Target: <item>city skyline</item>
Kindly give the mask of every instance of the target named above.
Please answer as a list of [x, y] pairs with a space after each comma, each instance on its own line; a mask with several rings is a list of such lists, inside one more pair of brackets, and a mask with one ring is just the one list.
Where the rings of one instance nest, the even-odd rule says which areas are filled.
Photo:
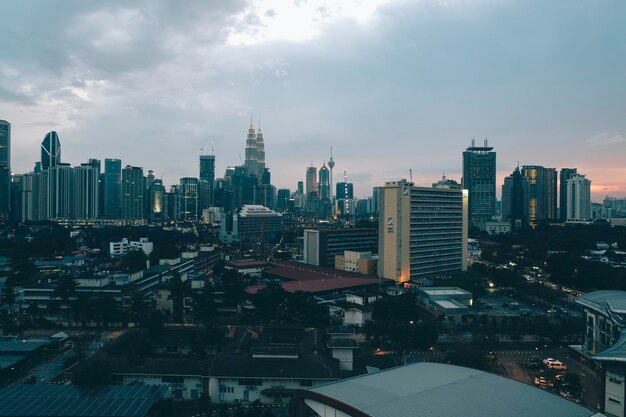
[[[30, 172], [44, 134], [55, 129], [63, 142], [63, 159], [75, 165], [90, 158], [121, 158], [124, 163], [155, 170], [166, 184], [176, 184], [179, 178], [197, 175], [198, 155], [207, 138], [215, 144], [216, 176], [221, 176], [227, 166], [238, 165], [245, 143], [245, 126], [251, 112], [262, 119], [268, 163], [276, 187], [294, 189], [312, 158], [319, 169], [332, 146], [338, 162], [336, 173], [346, 171], [358, 197], [363, 197], [387, 180], [407, 178], [412, 168], [416, 184], [430, 184], [444, 170], [449, 177], [461, 181], [461, 151], [475, 138], [481, 142], [486, 136], [498, 151], [497, 182], [500, 186], [518, 163], [557, 168], [575, 166], [592, 180], [592, 201], [601, 201], [605, 195], [626, 196], [626, 170], [620, 157], [626, 150], [625, 93], [621, 88], [626, 55], [620, 42], [626, 35], [621, 20], [626, 6], [617, 0], [591, 4], [563, 2], [511, 1], [496, 5], [483, 2], [421, 2], [373, 1], [366, 4], [322, 2], [268, 6], [260, 2], [196, 3], [171, 7], [160, 4], [124, 5], [0, 6], [7, 19], [0, 42], [7, 54], [0, 69], [0, 118], [12, 123], [12, 172]], [[19, 41], [25, 36], [32, 40], [26, 50]]]

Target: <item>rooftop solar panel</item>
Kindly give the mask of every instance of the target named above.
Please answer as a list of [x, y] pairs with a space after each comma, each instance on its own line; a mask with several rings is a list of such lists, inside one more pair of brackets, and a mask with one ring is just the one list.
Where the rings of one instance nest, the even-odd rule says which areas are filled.
[[40, 384], [38, 385], [14, 385], [0, 390], [0, 417], [8, 416], [23, 417], [37, 416], [100, 417], [143, 417], [148, 411], [163, 395], [163, 389], [159, 387], [137, 385], [133, 386], [111, 386], [92, 388], [79, 387], [71, 385]]

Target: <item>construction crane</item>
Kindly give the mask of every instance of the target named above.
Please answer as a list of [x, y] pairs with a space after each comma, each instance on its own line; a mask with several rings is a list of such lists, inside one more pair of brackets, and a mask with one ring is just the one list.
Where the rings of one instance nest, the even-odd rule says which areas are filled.
[[[207, 138], [200, 149], [201, 155], [204, 155], [204, 148], [207, 144], [210, 139], [211, 138]], [[213, 144], [212, 147], [213, 149]]]

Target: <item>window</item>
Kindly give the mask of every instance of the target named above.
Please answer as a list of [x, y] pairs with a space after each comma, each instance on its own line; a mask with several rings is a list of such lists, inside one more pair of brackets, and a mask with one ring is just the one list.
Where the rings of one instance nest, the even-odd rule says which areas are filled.
[[613, 403], [618, 405], [622, 403], [618, 400], [614, 399], [610, 397], [608, 397], [609, 402]]

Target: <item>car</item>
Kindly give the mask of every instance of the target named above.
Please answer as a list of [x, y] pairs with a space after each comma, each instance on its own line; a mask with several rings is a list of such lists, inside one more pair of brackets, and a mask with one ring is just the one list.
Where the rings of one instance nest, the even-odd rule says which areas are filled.
[[548, 368], [556, 370], [560, 370], [564, 371], [568, 369], [567, 368], [565, 364], [553, 358], [547, 358], [543, 360], [543, 362]]
[[550, 308], [552, 309], [548, 309], [547, 312], [549, 314], [554, 314], [558, 311], [556, 309]]
[[548, 357], [550, 358], [544, 358], [542, 362], [547, 365], [550, 362], [556, 361], [556, 359], [552, 358]]

